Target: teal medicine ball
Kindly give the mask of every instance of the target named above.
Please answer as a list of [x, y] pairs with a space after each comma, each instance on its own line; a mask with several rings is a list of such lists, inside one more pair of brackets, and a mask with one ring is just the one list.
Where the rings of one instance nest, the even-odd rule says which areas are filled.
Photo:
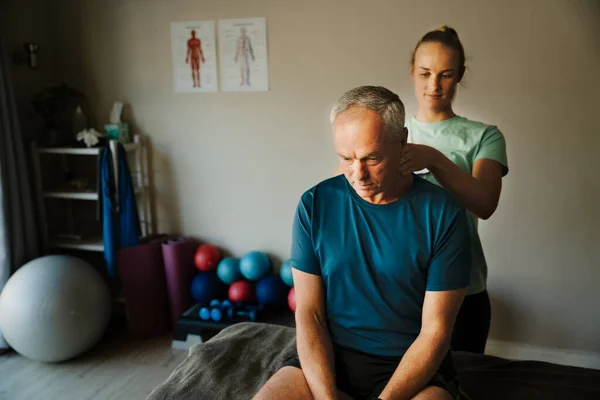
[[221, 260], [218, 265], [216, 271], [219, 278], [224, 284], [230, 285], [234, 282], [243, 279], [240, 269], [240, 261], [238, 258], [228, 257]]
[[270, 259], [265, 253], [257, 251], [251, 251], [243, 256], [240, 261], [240, 272], [245, 278], [251, 281], [258, 281], [271, 273], [272, 269]]
[[282, 264], [280, 268], [280, 276], [284, 283], [292, 288], [294, 285], [292, 271], [292, 267], [291, 260], [288, 260]]

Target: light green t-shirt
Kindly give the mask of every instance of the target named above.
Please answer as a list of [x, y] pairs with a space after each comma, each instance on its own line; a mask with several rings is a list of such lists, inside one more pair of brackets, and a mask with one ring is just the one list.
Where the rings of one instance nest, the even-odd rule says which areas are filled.
[[[508, 167], [505, 138], [496, 126], [489, 125], [458, 116], [446, 120], [432, 123], [420, 122], [413, 117], [408, 120], [406, 125], [408, 129], [408, 143], [421, 144], [435, 148], [441, 152], [461, 169], [467, 173], [472, 174], [472, 169], [476, 160], [484, 158], [495, 160], [503, 166], [503, 177], [508, 173]], [[467, 213], [471, 235], [472, 260], [471, 279], [468, 294], [474, 294], [486, 290], [487, 274], [487, 265], [478, 232], [478, 218], [471, 213]], [[426, 171], [421, 176], [436, 184], [440, 185], [432, 174]]]

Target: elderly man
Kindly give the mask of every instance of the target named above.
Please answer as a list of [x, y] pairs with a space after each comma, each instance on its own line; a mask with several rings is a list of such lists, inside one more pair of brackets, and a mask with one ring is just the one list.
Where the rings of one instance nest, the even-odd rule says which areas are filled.
[[297, 355], [286, 361], [257, 394], [255, 399], [461, 399], [461, 392], [449, 352], [453, 326], [469, 281], [469, 234], [465, 211], [447, 191], [415, 175], [403, 176], [400, 172], [402, 160], [398, 156], [406, 144], [407, 134], [404, 106], [397, 95], [384, 88], [367, 86], [354, 89], [344, 94], [333, 107], [331, 115], [335, 148], [341, 162], [343, 174], [323, 181], [304, 193], [298, 205], [293, 225], [292, 258], [296, 297]]

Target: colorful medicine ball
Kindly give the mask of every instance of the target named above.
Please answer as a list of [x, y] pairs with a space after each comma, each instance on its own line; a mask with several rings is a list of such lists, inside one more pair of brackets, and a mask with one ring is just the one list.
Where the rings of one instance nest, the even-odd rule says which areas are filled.
[[240, 261], [240, 273], [247, 279], [253, 281], [258, 281], [271, 273], [271, 263], [269, 257], [265, 253], [257, 251], [251, 251], [243, 256]]
[[248, 281], [244, 280], [240, 280], [235, 282], [231, 284], [228, 290], [228, 297], [230, 301], [236, 302], [240, 301], [247, 302], [253, 302], [255, 299], [255, 285]]
[[271, 308], [278, 309], [284, 308], [287, 302], [288, 288], [278, 275], [269, 275], [258, 282], [256, 286], [256, 297], [260, 305]]
[[296, 288], [292, 287], [289, 292], [288, 297], [288, 305], [291, 311], [294, 312], [296, 311], [296, 304], [295, 289]]
[[220, 280], [215, 271], [210, 271], [206, 272], [199, 272], [192, 281], [191, 288], [191, 292], [192, 296], [197, 303], [207, 303], [212, 299], [221, 297], [224, 294], [226, 287]]
[[232, 257], [228, 257], [221, 260], [218, 265], [216, 271], [218, 276], [225, 284], [229, 285], [234, 282], [242, 279], [242, 275], [240, 271], [240, 260]]
[[220, 252], [215, 246], [208, 244], [203, 245], [199, 246], [195, 253], [194, 259], [194, 263], [197, 269], [202, 272], [211, 271], [215, 270], [218, 264], [221, 257]]
[[294, 285], [293, 280], [292, 269], [292, 265], [291, 260], [288, 260], [282, 264], [280, 268], [280, 274], [281, 278], [285, 284], [291, 287], [295, 286]]

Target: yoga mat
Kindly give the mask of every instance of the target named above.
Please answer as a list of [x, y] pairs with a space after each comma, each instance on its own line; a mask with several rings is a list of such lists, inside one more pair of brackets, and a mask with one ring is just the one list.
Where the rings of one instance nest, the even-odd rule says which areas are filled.
[[144, 244], [120, 250], [118, 254], [118, 268], [123, 287], [129, 334], [136, 339], [142, 339], [161, 336], [170, 331], [170, 319], [168, 293], [165, 281], [165, 270], [163, 265], [162, 248], [163, 240], [157, 239]]
[[170, 306], [171, 323], [173, 327], [181, 315], [193, 305], [194, 301], [191, 294], [191, 283], [197, 271], [194, 264], [194, 254], [199, 245], [199, 241], [192, 239], [183, 237], [162, 242], [162, 252], [164, 263], [164, 269]]

